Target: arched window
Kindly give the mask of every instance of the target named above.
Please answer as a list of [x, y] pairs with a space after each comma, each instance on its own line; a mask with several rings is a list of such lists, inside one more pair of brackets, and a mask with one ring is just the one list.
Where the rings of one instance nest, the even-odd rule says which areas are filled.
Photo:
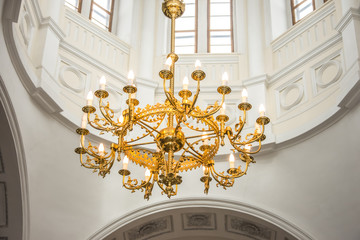
[[111, 31], [113, 14], [114, 2], [114, 0], [92, 0], [91, 5], [90, 14], [89, 19], [93, 22], [99, 26], [110, 31]]

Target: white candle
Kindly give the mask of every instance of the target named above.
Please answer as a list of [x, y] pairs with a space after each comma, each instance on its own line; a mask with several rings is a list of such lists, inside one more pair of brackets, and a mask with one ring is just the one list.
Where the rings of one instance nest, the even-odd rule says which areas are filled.
[[146, 169], [145, 174], [145, 181], [148, 181], [150, 177], [150, 170], [148, 169]]
[[81, 126], [81, 128], [86, 128], [87, 124], [87, 113], [84, 113], [82, 117]]
[[227, 72], [224, 72], [222, 76], [222, 84], [223, 86], [227, 86], [228, 84], [229, 77], [228, 76]]
[[100, 143], [98, 149], [100, 157], [101, 156], [105, 155], [104, 154], [104, 147], [103, 143]]
[[208, 145], [209, 141], [209, 140], [206, 135], [204, 131], [202, 135], [202, 140], [204, 145]]
[[106, 83], [106, 79], [103, 75], [100, 79], [99, 84], [100, 82], [100, 90], [105, 90]]
[[188, 90], [189, 82], [189, 80], [187, 76], [185, 76], [183, 80], [183, 90]]
[[124, 159], [123, 160], [123, 169], [127, 170], [128, 166], [128, 164], [129, 160], [127, 156], [125, 155]]
[[235, 168], [235, 158], [233, 153], [232, 152], [229, 156], [229, 164], [230, 168]]
[[134, 86], [134, 82], [135, 76], [133, 71], [131, 69], [128, 74], [128, 85]]
[[93, 98], [93, 94], [92, 91], [89, 91], [87, 95], [87, 105], [90, 106], [92, 105]]
[[168, 57], [165, 63], [165, 65], [164, 65], [166, 70], [170, 71], [170, 68], [172, 64], [172, 60], [171, 57]]
[[244, 88], [242, 92], [242, 102], [245, 103], [248, 101], [248, 93], [246, 89]]
[[260, 104], [259, 109], [260, 117], [264, 117], [265, 115], [265, 108], [263, 104]]
[[195, 70], [200, 70], [201, 66], [201, 64], [200, 60], [196, 60], [195, 63]]
[[224, 102], [220, 110], [220, 114], [222, 115], [225, 115], [226, 105]]

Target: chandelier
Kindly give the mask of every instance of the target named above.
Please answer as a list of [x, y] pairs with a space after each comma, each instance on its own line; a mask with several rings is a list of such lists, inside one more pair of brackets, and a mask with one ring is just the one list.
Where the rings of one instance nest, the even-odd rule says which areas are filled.
[[[221, 103], [216, 102], [203, 110], [196, 104], [200, 91], [200, 82], [205, 79], [206, 75], [201, 69], [201, 63], [196, 60], [195, 69], [191, 75], [197, 86], [195, 94], [188, 89], [189, 82], [186, 77], [183, 82], [183, 89], [178, 93], [179, 99], [175, 96], [174, 87], [174, 81], [175, 65], [179, 57], [175, 53], [175, 19], [179, 17], [184, 13], [185, 5], [182, 0], [165, 0], [162, 4], [162, 11], [171, 21], [171, 52], [168, 56], [164, 69], [158, 73], [163, 80], [163, 87], [166, 98], [165, 102], [147, 106], [143, 108], [138, 107], [139, 102], [136, 96], [137, 89], [134, 75], [132, 71], [128, 74], [128, 83], [122, 90], [129, 96], [126, 101], [127, 107], [117, 119], [115, 112], [105, 100], [109, 95], [105, 89], [106, 81], [103, 76], [100, 80], [100, 88], [94, 94], [99, 100], [98, 111], [93, 105], [93, 95], [90, 91], [87, 97], [87, 105], [81, 109], [84, 113], [81, 125], [76, 131], [80, 136], [81, 145], [74, 151], [80, 155], [81, 165], [94, 171], [104, 178], [108, 174], [116, 161], [122, 161], [122, 169], [118, 171], [122, 178], [123, 186], [133, 192], [137, 190], [145, 191], [144, 198], [148, 200], [151, 195], [153, 187], [157, 184], [163, 193], [170, 197], [177, 194], [178, 185], [182, 183], [181, 172], [203, 167], [203, 175], [199, 180], [204, 183], [204, 193], [208, 193], [210, 181], [215, 180], [217, 184], [225, 189], [234, 185], [234, 180], [246, 174], [250, 164], [255, 162], [252, 154], [258, 153], [261, 148], [261, 142], [265, 140], [264, 126], [270, 122], [269, 118], [265, 116], [265, 109], [260, 104], [260, 116], [256, 120], [254, 132], [242, 136], [242, 131], [247, 120], [247, 113], [253, 106], [247, 102], [248, 95], [245, 88], [242, 93], [242, 102], [237, 106], [242, 113], [234, 129], [225, 125], [229, 118], [225, 113], [225, 96], [231, 93], [231, 89], [228, 85], [228, 77], [226, 73], [223, 74], [222, 85], [217, 88], [217, 92], [221, 95]], [[93, 145], [89, 142], [85, 146], [85, 136], [89, 134], [88, 125], [99, 131], [99, 134], [110, 133], [117, 138], [117, 143], [111, 143], [107, 151], [102, 143], [98, 146]], [[229, 157], [229, 170], [220, 172], [215, 170], [215, 163], [214, 159], [220, 147], [225, 145], [226, 140], [232, 147], [232, 152]], [[129, 161], [146, 169], [144, 180], [132, 179], [128, 169]], [[235, 151], [239, 154], [240, 159], [245, 167], [235, 167]], [[137, 134], [132, 138], [131, 134]]]

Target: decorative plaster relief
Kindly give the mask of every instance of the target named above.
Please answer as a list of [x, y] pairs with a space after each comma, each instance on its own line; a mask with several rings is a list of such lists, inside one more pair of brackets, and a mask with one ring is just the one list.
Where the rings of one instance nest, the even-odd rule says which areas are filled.
[[6, 183], [4, 182], [0, 182], [0, 227], [7, 227], [8, 223], [8, 213], [7, 200], [7, 196]]
[[172, 216], [168, 216], [160, 218], [159, 218], [140, 225], [140, 226], [133, 228], [125, 232], [124, 233], [124, 238], [127, 240], [147, 239], [166, 233], [173, 232], [173, 225]]
[[314, 95], [316, 95], [328, 88], [334, 84], [339, 81], [343, 74], [343, 63], [342, 59], [341, 50], [339, 50], [329, 55], [324, 59], [323, 59], [311, 67], [311, 72], [313, 89]]
[[75, 92], [75, 93], [79, 93], [83, 91], [84, 90], [86, 81], [85, 80], [85, 74], [81, 72], [78, 68], [69, 65], [62, 61], [63, 65], [60, 70], [59, 75], [59, 80], [62, 85], [67, 88]]
[[280, 101], [281, 108], [285, 110], [288, 110], [297, 105], [300, 103], [304, 95], [304, 88], [302, 84], [296, 83], [292, 83], [284, 88], [281, 92]]
[[1, 152], [1, 148], [0, 151], [0, 173], [4, 173], [4, 167], [3, 160]]
[[183, 231], [184, 230], [216, 230], [216, 215], [213, 213], [185, 213], [187, 214], [182, 214]]
[[[343, 71], [342, 70], [341, 64], [340, 62], [335, 60], [331, 60], [321, 66], [319, 70], [317, 71], [317, 75], [315, 80], [318, 87], [323, 88], [325, 88], [329, 86], [339, 80], [341, 76]], [[330, 76], [330, 78], [327, 77]], [[327, 74], [325, 73], [328, 72]]]
[[34, 27], [29, 14], [26, 10], [26, 9], [24, 6], [23, 15], [19, 21], [19, 29], [23, 40], [25, 45], [28, 47], [29, 45], [30, 40], [32, 36], [33, 29]]
[[247, 236], [254, 239], [265, 240], [275, 240], [276, 238], [276, 231], [273, 230], [259, 224], [237, 217], [229, 215], [225, 215], [225, 225], [226, 231], [242, 235]]
[[290, 110], [293, 109], [306, 100], [305, 93], [305, 88], [304, 73], [301, 73], [285, 83], [278, 87], [275, 91], [276, 99], [276, 103], [278, 116], [280, 116]]

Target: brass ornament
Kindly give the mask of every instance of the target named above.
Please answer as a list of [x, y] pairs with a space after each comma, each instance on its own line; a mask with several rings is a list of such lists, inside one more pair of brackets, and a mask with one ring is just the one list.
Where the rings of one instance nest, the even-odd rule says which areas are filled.
[[[246, 174], [250, 163], [256, 163], [252, 155], [258, 153], [261, 149], [261, 142], [266, 138], [264, 134], [265, 126], [271, 120], [264, 116], [260, 117], [255, 121], [261, 126], [254, 133], [242, 134], [247, 118], [247, 113], [251, 108], [251, 103], [241, 103], [238, 107], [243, 114], [233, 128], [224, 125], [230, 118], [224, 114], [217, 115], [225, 101], [225, 96], [231, 93], [231, 88], [227, 86], [219, 86], [217, 90], [221, 97], [221, 103], [216, 102], [204, 109], [196, 105], [200, 90], [200, 82], [206, 78], [206, 73], [197, 68], [191, 75], [197, 83], [196, 91], [192, 92], [186, 89], [181, 90], [178, 94], [181, 99], [176, 98], [174, 91], [175, 64], [179, 57], [174, 52], [175, 37], [174, 33], [175, 19], [184, 13], [185, 5], [182, 0], [165, 0], [162, 5], [162, 9], [165, 15], [170, 18], [172, 23], [171, 40], [171, 51], [168, 56], [172, 59], [172, 65], [169, 70], [165, 69], [160, 71], [159, 75], [163, 80], [163, 86], [166, 99], [164, 103], [139, 107], [139, 100], [131, 96], [138, 91], [136, 85], [128, 85], [123, 88], [124, 92], [128, 94], [127, 107], [121, 114], [121, 119], [116, 117], [114, 111], [105, 100], [110, 94], [104, 90], [97, 90], [94, 95], [99, 99], [98, 109], [92, 106], [85, 106], [81, 109], [87, 114], [88, 124], [102, 134], [108, 133], [117, 139], [116, 143], [111, 143], [110, 148], [106, 149], [93, 145], [89, 140], [85, 145], [85, 136], [89, 134], [89, 130], [85, 128], [79, 128], [75, 130], [81, 137], [81, 145], [74, 150], [80, 157], [81, 165], [92, 170], [104, 178], [109, 173], [116, 161], [124, 164], [118, 172], [122, 179], [123, 187], [133, 192], [139, 190], [144, 192], [144, 198], [149, 199], [156, 184], [168, 198], [177, 195], [178, 185], [182, 183], [181, 173], [203, 167], [205, 168], [204, 176], [199, 179], [204, 185], [204, 193], [208, 193], [212, 180], [225, 189], [234, 185], [236, 179]], [[225, 145], [225, 140], [230, 144], [234, 152], [239, 153], [239, 157], [245, 167], [233, 167], [221, 172], [216, 171], [214, 158], [218, 152], [220, 147]], [[134, 178], [126, 167], [136, 165], [147, 169], [145, 179], [141, 180]], [[127, 164], [124, 160], [124, 154], [129, 159]], [[252, 150], [246, 148], [252, 146]], [[132, 135], [135, 131], [137, 136]]]

